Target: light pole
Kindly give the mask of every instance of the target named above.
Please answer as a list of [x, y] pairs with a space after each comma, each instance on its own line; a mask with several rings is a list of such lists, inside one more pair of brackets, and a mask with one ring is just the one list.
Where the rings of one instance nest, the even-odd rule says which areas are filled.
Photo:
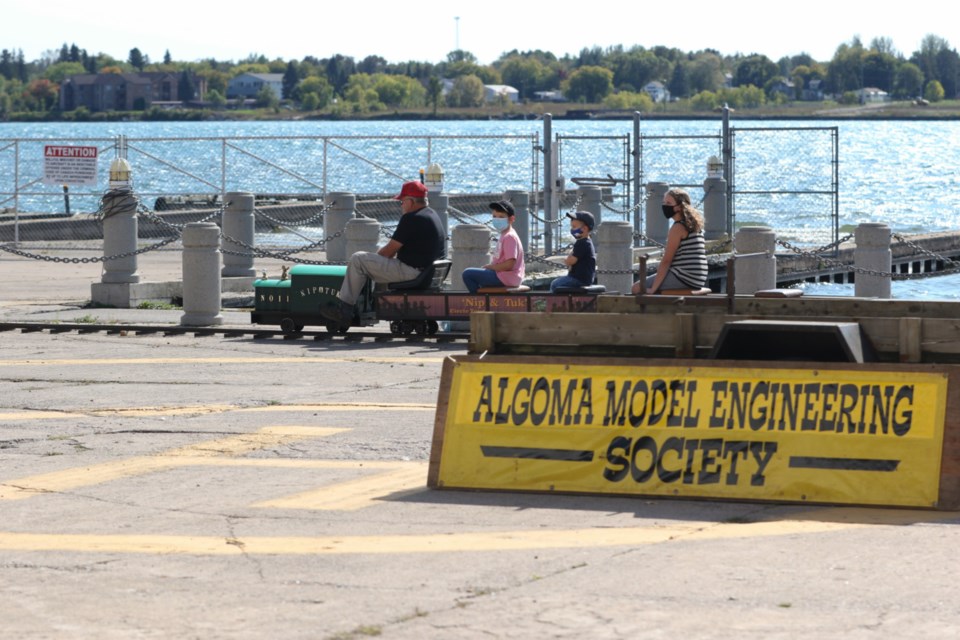
[[459, 52], [460, 48], [459, 41], [459, 16], [455, 16], [455, 51]]

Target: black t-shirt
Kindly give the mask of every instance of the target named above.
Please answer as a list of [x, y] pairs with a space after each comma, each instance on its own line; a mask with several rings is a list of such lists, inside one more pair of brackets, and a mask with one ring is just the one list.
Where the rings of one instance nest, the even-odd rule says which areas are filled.
[[391, 238], [402, 244], [397, 254], [397, 258], [407, 265], [420, 269], [428, 268], [435, 260], [445, 258], [446, 250], [446, 240], [444, 230], [439, 217], [431, 208], [425, 207], [417, 211], [401, 215], [400, 220]]
[[575, 278], [586, 285], [592, 285], [595, 277], [596, 263], [596, 253], [591, 237], [577, 239], [572, 250], [572, 255], [577, 258], [577, 262], [569, 269], [569, 275]]

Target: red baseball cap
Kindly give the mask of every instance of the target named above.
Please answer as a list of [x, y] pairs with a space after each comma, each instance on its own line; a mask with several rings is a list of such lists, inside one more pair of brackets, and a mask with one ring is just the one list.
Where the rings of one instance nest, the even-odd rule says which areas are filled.
[[400, 194], [394, 197], [397, 201], [407, 197], [422, 198], [426, 198], [428, 193], [425, 185], [418, 181], [408, 181], [403, 184]]

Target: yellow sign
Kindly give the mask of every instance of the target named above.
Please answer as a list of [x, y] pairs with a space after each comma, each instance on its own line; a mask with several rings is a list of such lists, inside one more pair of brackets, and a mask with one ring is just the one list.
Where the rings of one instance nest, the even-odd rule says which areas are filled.
[[724, 498], [934, 507], [938, 498], [942, 438], [947, 392], [946, 374], [882, 370], [761, 368], [575, 365], [450, 359], [443, 370], [449, 395], [445, 411], [436, 485], [446, 487]]

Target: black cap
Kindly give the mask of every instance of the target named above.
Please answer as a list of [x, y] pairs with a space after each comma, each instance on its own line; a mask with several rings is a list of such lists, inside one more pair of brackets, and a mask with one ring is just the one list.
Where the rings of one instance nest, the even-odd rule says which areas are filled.
[[497, 210], [505, 213], [511, 216], [515, 216], [515, 211], [513, 205], [508, 201], [504, 200], [500, 200], [489, 204], [489, 208], [493, 210]]
[[591, 232], [595, 226], [595, 219], [592, 213], [584, 211], [577, 211], [575, 214], [567, 213], [566, 216], [571, 219], [575, 219], [580, 221], [587, 226], [587, 227]]

